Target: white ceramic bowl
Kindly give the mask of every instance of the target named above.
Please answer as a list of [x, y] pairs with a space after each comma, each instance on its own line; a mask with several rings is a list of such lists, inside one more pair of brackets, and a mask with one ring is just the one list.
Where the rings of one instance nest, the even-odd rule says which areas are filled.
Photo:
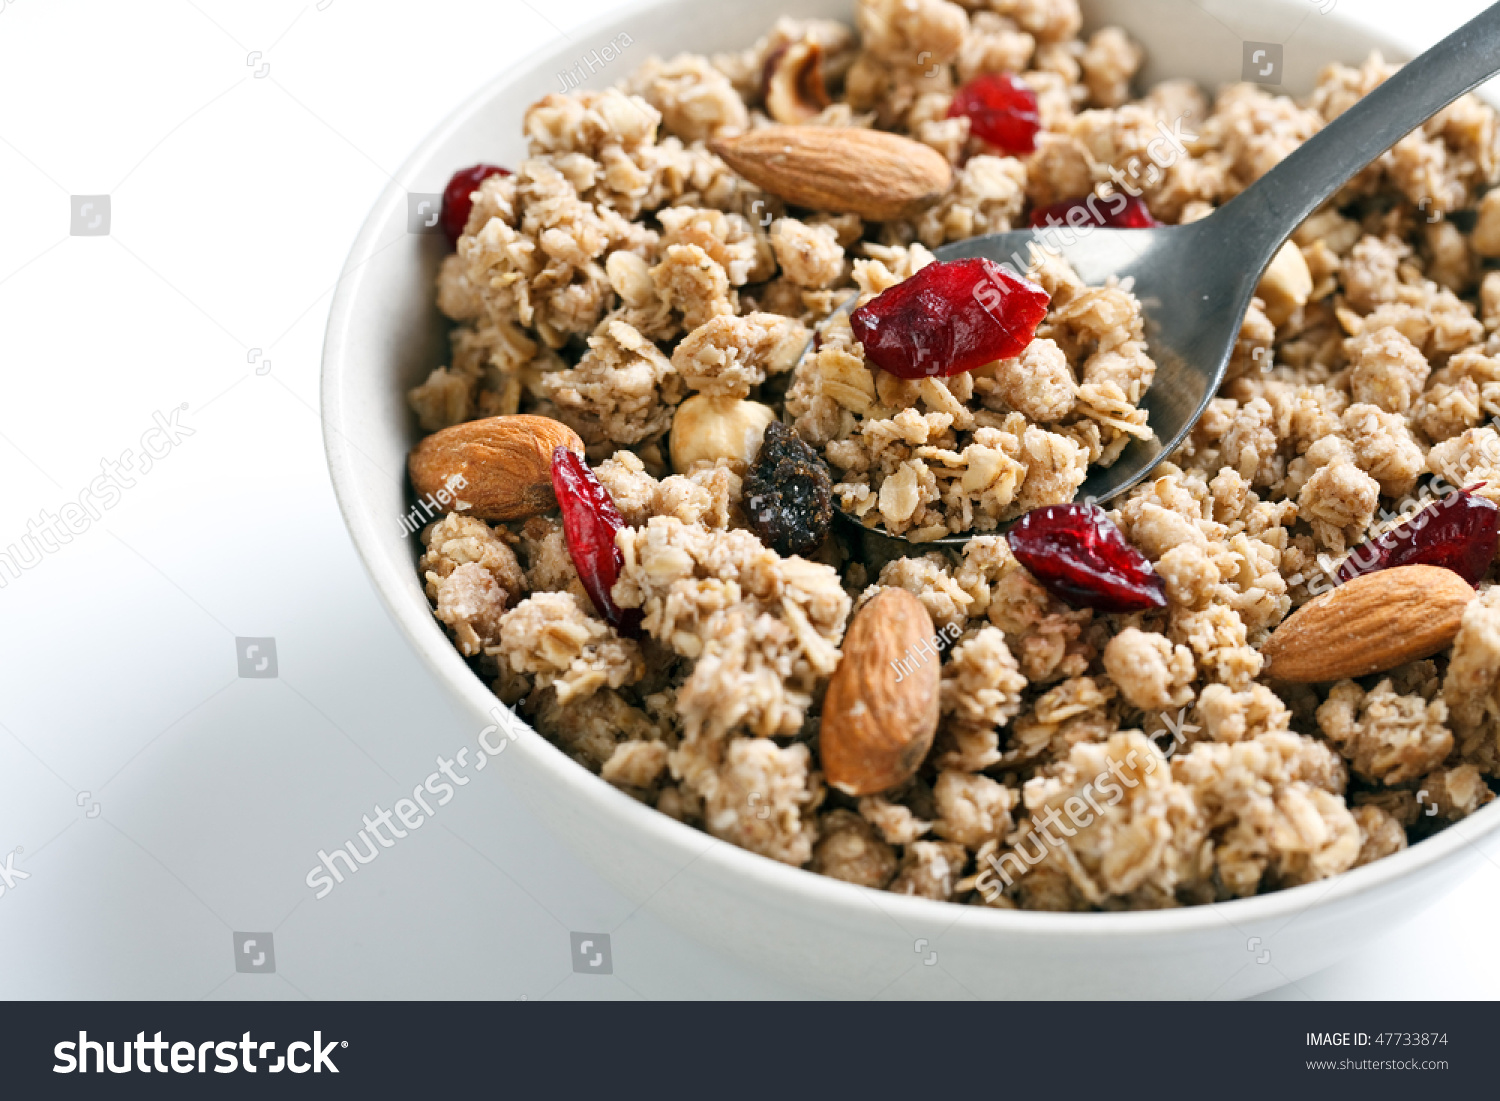
[[[910, 989], [898, 981], [934, 951], [946, 977], [982, 997], [1232, 997], [1258, 993], [1324, 968], [1442, 896], [1482, 857], [1470, 843], [1500, 827], [1500, 802], [1406, 851], [1332, 880], [1215, 906], [1123, 914], [1052, 914], [965, 907], [869, 891], [771, 861], [714, 839], [641, 805], [574, 763], [535, 732], [525, 728], [505, 756], [501, 772], [534, 814], [620, 890], [677, 928], [760, 969], [823, 995], [861, 997]], [[446, 324], [433, 306], [435, 273], [445, 244], [440, 237], [407, 234], [407, 192], [440, 192], [453, 168], [481, 161], [514, 164], [525, 155], [519, 127], [525, 106], [562, 86], [557, 75], [625, 33], [631, 43], [584, 86], [613, 84], [651, 54], [724, 51], [748, 46], [782, 13], [851, 19], [850, 0], [787, 0], [785, 6], [731, 5], [704, 0], [657, 0], [621, 12], [607, 23], [491, 83], [443, 122], [409, 159], [363, 224], [332, 306], [323, 366], [323, 418], [332, 479], [348, 528], [383, 600], [412, 645], [482, 728], [497, 701], [452, 646], [430, 611], [414, 567], [418, 541], [400, 534], [397, 519], [408, 509], [403, 457], [419, 435], [403, 393], [446, 359]], [[1256, 41], [1286, 42], [1284, 86], [1302, 95], [1328, 60], [1359, 62], [1374, 47], [1397, 59], [1410, 53], [1302, 0], [1083, 0], [1089, 26], [1120, 24], [1149, 51], [1143, 81], [1190, 76], [1210, 90], [1240, 77], [1243, 44], [1228, 27]]]

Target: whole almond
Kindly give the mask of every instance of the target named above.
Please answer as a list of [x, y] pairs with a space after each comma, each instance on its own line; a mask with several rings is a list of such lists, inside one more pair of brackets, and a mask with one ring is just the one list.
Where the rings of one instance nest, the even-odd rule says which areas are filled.
[[[424, 438], [409, 454], [408, 470], [418, 497], [431, 500], [446, 511], [456, 511], [485, 520], [516, 520], [547, 512], [557, 507], [550, 476], [553, 450], [561, 445], [582, 455], [585, 445], [570, 427], [547, 417], [519, 414], [468, 421], [441, 430]], [[444, 503], [439, 493], [452, 499]]]
[[1449, 646], [1458, 632], [1464, 610], [1476, 592], [1453, 571], [1429, 565], [1405, 565], [1361, 575], [1309, 601], [1281, 624], [1261, 648], [1270, 679], [1298, 683], [1322, 683], [1387, 671], [1407, 662], [1427, 657]]
[[847, 794], [862, 795], [886, 791], [914, 775], [932, 745], [939, 717], [940, 659], [932, 619], [918, 598], [903, 588], [886, 588], [877, 593], [856, 615], [843, 640], [841, 660], [831, 679], [825, 698], [819, 735], [820, 755], [827, 782]]
[[892, 133], [853, 127], [774, 125], [711, 141], [709, 147], [746, 180], [794, 205], [831, 213], [853, 213], [873, 222], [900, 219], [945, 193], [953, 180], [949, 161], [930, 147]]

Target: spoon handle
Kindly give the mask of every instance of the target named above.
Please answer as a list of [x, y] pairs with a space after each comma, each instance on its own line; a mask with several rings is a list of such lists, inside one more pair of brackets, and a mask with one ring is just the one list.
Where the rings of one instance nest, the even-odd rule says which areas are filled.
[[1441, 41], [1345, 111], [1224, 208], [1239, 238], [1268, 250], [1258, 260], [1262, 267], [1298, 225], [1364, 167], [1451, 102], [1500, 72], [1500, 6], [1498, 2]]

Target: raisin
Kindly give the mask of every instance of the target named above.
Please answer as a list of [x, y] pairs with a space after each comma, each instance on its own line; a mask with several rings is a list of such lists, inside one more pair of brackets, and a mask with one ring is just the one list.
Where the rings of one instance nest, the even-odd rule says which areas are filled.
[[765, 544], [783, 556], [810, 554], [823, 543], [831, 526], [834, 509], [830, 474], [814, 450], [779, 421], [768, 424], [758, 453], [743, 482], [743, 502], [751, 526]]
[[1036, 150], [1036, 134], [1042, 129], [1036, 93], [1019, 79], [1009, 73], [986, 73], [976, 77], [955, 92], [947, 117], [969, 117], [971, 134], [1008, 154], [1029, 154]]
[[1356, 547], [1339, 567], [1337, 577], [1340, 584], [1361, 575], [1396, 566], [1422, 564], [1446, 568], [1456, 573], [1471, 585], [1476, 585], [1488, 570], [1500, 541], [1500, 507], [1468, 490], [1458, 490], [1423, 509], [1403, 523]]
[[551, 476], [553, 487], [562, 515], [565, 537], [569, 552], [584, 587], [598, 612], [621, 635], [639, 638], [642, 615], [639, 609], [622, 610], [613, 600], [611, 592], [623, 565], [623, 554], [615, 544], [615, 535], [625, 524], [609, 493], [599, 482], [582, 457], [563, 446], [557, 446], [552, 455]]
[[463, 232], [472, 209], [472, 194], [486, 178], [496, 175], [511, 175], [510, 171], [502, 167], [484, 164], [478, 164], [454, 173], [443, 192], [441, 215], [441, 224], [450, 244], [456, 244]]
[[1125, 613], [1165, 607], [1164, 583], [1144, 556], [1130, 545], [1102, 509], [1090, 504], [1047, 505], [1027, 513], [1007, 533], [1011, 551], [1042, 587], [1072, 607], [1088, 607], [1110, 613]]
[[[1065, 227], [1075, 230], [1090, 227], [1129, 228], [1154, 228], [1162, 225], [1151, 214], [1145, 203], [1139, 197], [1117, 193], [1104, 198], [1096, 196], [1066, 200], [1033, 210], [1028, 223], [1032, 228]], [[1082, 211], [1082, 216], [1075, 215], [1074, 211]]]
[[887, 372], [905, 379], [955, 375], [994, 361], [1014, 357], [1030, 343], [1046, 312], [1050, 296], [1039, 286], [985, 257], [931, 263], [904, 281], [891, 287], [851, 313], [851, 326], [868, 359]]

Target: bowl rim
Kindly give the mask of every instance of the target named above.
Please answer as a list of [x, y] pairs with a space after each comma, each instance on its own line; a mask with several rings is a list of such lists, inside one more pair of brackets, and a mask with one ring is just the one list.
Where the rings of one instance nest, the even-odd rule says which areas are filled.
[[[851, 884], [754, 853], [680, 822], [634, 799], [569, 758], [518, 715], [519, 731], [513, 747], [569, 797], [591, 801], [623, 832], [646, 837], [658, 853], [672, 853], [682, 870], [702, 859], [718, 864], [743, 892], [764, 892], [769, 904], [796, 910], [815, 920], [848, 926], [869, 920], [873, 899], [881, 919], [916, 928], [939, 924], [948, 932], [963, 927], [993, 935], [1043, 939], [1145, 938], [1206, 932], [1230, 924], [1290, 921], [1320, 905], [1359, 898], [1459, 856], [1470, 844], [1487, 860], [1478, 843], [1500, 827], [1500, 800], [1399, 852], [1333, 877], [1245, 898], [1155, 910], [1081, 913], [1013, 910], [919, 898]], [[419, 607], [400, 590], [408, 581], [383, 552], [375, 518], [361, 509], [354, 471], [357, 450], [342, 430], [354, 420], [345, 381], [353, 372], [347, 354], [355, 311], [372, 260], [383, 248], [380, 238], [404, 204], [407, 189], [428, 166], [433, 154], [495, 101], [538, 71], [545, 71], [640, 24], [641, 19], [684, 0], [639, 0], [619, 8], [594, 33], [566, 40], [474, 90], [414, 148], [388, 182], [365, 219], [341, 270], [330, 308], [323, 349], [320, 394], [325, 453], [339, 509], [356, 550], [386, 610], [434, 677], [467, 704], [473, 716], [484, 716], [500, 702], [462, 658], [423, 601]], [[1351, 29], [1390, 59], [1403, 59], [1411, 54], [1400, 42], [1337, 11], [1324, 16]], [[1260, 0], [1263, 6], [1301, 12], [1303, 6], [1290, 0]]]

